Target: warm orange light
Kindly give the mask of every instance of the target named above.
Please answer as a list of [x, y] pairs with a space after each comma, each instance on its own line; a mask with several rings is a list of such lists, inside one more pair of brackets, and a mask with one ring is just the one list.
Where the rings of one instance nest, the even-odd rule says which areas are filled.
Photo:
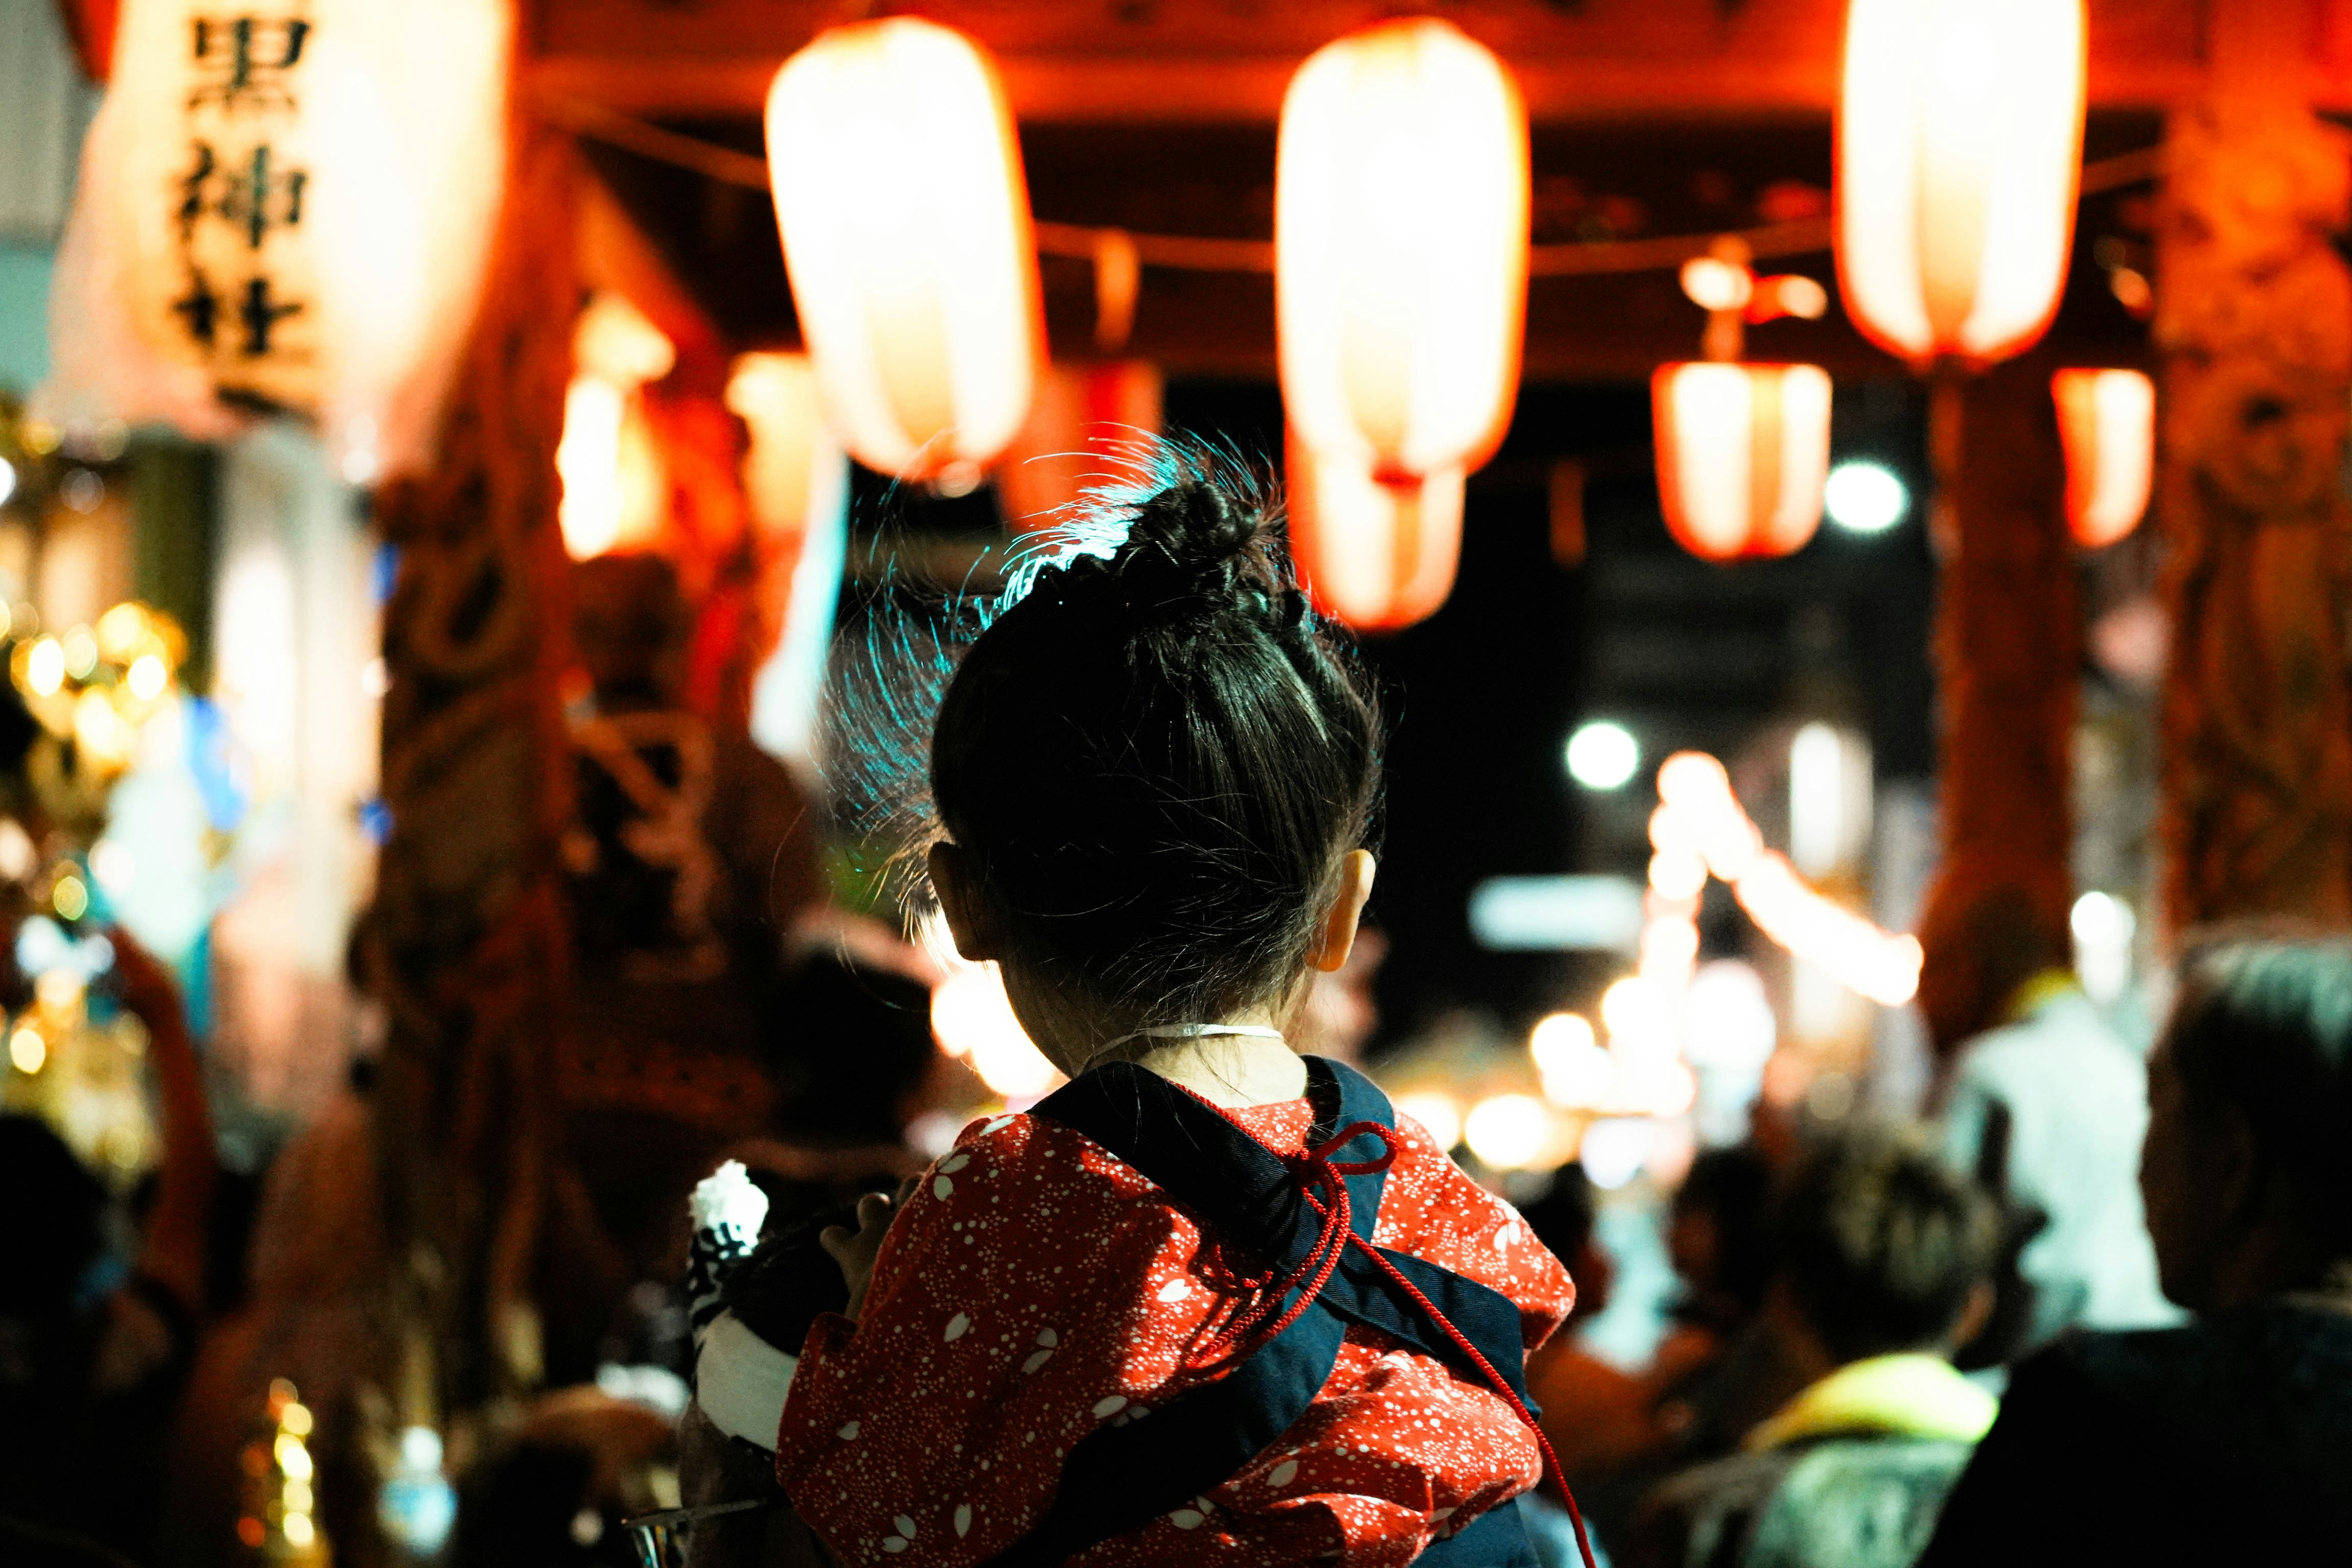
[[1819, 524], [1828, 466], [1831, 384], [1827, 374], [1812, 364], [1769, 365], [1692, 362], [1663, 365], [1653, 377], [1654, 441], [1661, 503], [1670, 531], [1691, 552], [1714, 561], [1788, 554], [1807, 542]]
[[2015, 354], [2039, 338], [2053, 315], [2065, 274], [2073, 231], [2084, 113], [2085, 26], [2083, 0], [1852, 0], [1847, 19], [1836, 132], [1836, 239], [1840, 282], [1849, 313], [1873, 342], [1916, 363], [1948, 356], [1983, 363]]
[[772, 544], [798, 540], [814, 514], [837, 510], [845, 498], [845, 475], [840, 448], [827, 424], [813, 365], [806, 355], [755, 352], [739, 356], [732, 364], [725, 396], [728, 409], [744, 420], [750, 439], [740, 472], [754, 525]]
[[1493, 54], [1447, 23], [1426, 17], [1381, 22], [1352, 33], [1312, 55], [1289, 83], [1282, 112], [1276, 164], [1276, 297], [1280, 377], [1288, 416], [1299, 435], [1321, 454], [1398, 481], [1477, 467], [1500, 439], [1517, 386], [1525, 301], [1529, 193], [1528, 135], [1524, 106], [1513, 78]]
[[1373, 631], [1395, 630], [1425, 618], [1442, 605], [1453, 585], [1460, 549], [1464, 474], [1458, 468], [1403, 484], [1380, 484], [1362, 463], [1319, 454], [1294, 433], [1288, 443], [1286, 480], [1289, 540], [1294, 557], [1318, 605], [1353, 628]]
[[2121, 540], [2136, 530], [2147, 509], [2151, 493], [2155, 437], [2155, 388], [2149, 377], [2137, 371], [2118, 369], [2067, 369], [2054, 374], [2053, 386], [2067, 467], [2066, 513], [2072, 534], [2084, 546], [2096, 549]]
[[199, 0], [123, 0], [115, 37], [109, 90], [89, 133], [51, 308], [58, 365], [44, 407], [67, 421], [166, 419], [205, 437], [230, 428], [229, 405], [258, 402], [315, 415], [347, 477], [359, 481], [427, 460], [443, 394], [471, 320], [504, 172], [505, 91], [512, 13], [504, 0], [251, 0], [228, 14]]
[[1661, 805], [1651, 823], [1651, 837], [1662, 854], [1696, 848], [1712, 874], [1730, 885], [1741, 907], [1769, 938], [1860, 994], [1890, 1007], [1907, 1003], [1916, 991], [1923, 950], [1915, 936], [1889, 933], [1813, 889], [1781, 853], [1764, 847], [1759, 832], [1731, 789], [1727, 773], [1717, 760], [1703, 752], [1683, 752], [1667, 758], [1657, 776]]
[[1066, 521], [1062, 512], [1095, 485], [1130, 482], [1136, 476], [1135, 446], [1160, 434], [1163, 380], [1158, 366], [1143, 361], [1118, 361], [1092, 364], [1055, 366], [1040, 384], [1028, 420], [1002, 459], [994, 477], [1006, 523], [1019, 531], [1045, 528]]
[[618, 548], [644, 546], [658, 536], [667, 510], [667, 470], [643, 407], [639, 387], [667, 374], [676, 359], [671, 342], [629, 301], [616, 294], [601, 294], [593, 300], [574, 328], [574, 376], [567, 388], [564, 424], [554, 459], [562, 487], [558, 518], [567, 552], [583, 561]]
[[1029, 408], [1040, 355], [1042, 312], [1028, 201], [1013, 117], [993, 66], [976, 43], [955, 30], [908, 16], [829, 28], [783, 65], [768, 95], [766, 127], [771, 177], [794, 301], [832, 415], [850, 452], [866, 466], [906, 478], [969, 482], [1013, 439]]

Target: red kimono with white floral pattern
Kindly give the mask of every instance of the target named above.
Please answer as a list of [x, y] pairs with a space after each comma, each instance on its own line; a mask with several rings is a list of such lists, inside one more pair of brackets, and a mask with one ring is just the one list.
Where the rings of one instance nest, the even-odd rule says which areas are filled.
[[[812, 1327], [782, 1415], [777, 1475], [801, 1515], [847, 1563], [947, 1567], [982, 1563], [1013, 1545], [1046, 1511], [1069, 1447], [1101, 1423], [1128, 1421], [1224, 1369], [1188, 1370], [1187, 1352], [1229, 1318], [1236, 1299], [1197, 1222], [1136, 1171], [1077, 1132], [1043, 1118], [1012, 1114], [972, 1125], [926, 1174], [883, 1241], [860, 1321], [826, 1314]], [[1200, 1500], [1072, 1558], [1086, 1568], [1407, 1563], [1433, 1538], [1536, 1484], [1542, 1471], [1538, 1446], [1503, 1397], [1380, 1331], [1351, 1324], [1335, 1368], [1304, 1416], [1240, 1473]], [[1526, 1348], [1539, 1346], [1570, 1310], [1573, 1284], [1514, 1210], [1474, 1184], [1415, 1122], [1398, 1116], [1399, 1154], [1388, 1173], [1374, 1239], [1496, 1289], [1518, 1307]], [[1306, 1099], [1226, 1113], [1276, 1152], [1300, 1152], [1314, 1115]]]

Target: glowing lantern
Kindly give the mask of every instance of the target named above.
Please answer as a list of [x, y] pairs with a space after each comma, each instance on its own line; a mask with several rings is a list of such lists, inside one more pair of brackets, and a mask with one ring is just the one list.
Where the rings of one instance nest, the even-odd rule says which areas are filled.
[[1661, 504], [1670, 531], [1680, 543], [1697, 555], [1716, 561], [1789, 554], [1808, 542], [1819, 523], [1828, 468], [1831, 382], [1819, 366], [1692, 362], [1663, 365], [1653, 376], [1654, 437]]
[[992, 65], [976, 44], [954, 30], [911, 16], [895, 16], [828, 29], [784, 64], [770, 90], [765, 116], [771, 177], [794, 303], [834, 419], [852, 454], [869, 467], [903, 477], [969, 483], [1014, 437], [1028, 410], [1040, 357], [1042, 310], [1026, 191], [1012, 114]]
[[617, 548], [648, 545], [659, 533], [667, 506], [667, 472], [644, 411], [639, 388], [668, 374], [676, 356], [670, 341], [622, 296], [604, 293], [592, 301], [574, 329], [574, 376], [567, 389], [564, 423], [554, 461], [563, 488], [558, 515], [567, 552], [582, 561]]
[[1478, 466], [1500, 439], [1517, 384], [1525, 303], [1529, 199], [1528, 134], [1524, 106], [1513, 78], [1491, 53], [1444, 21], [1409, 17], [1365, 26], [1315, 53], [1290, 81], [1282, 110], [1276, 168], [1276, 269], [1280, 378], [1288, 417], [1299, 436], [1325, 459], [1345, 459], [1385, 482], [1401, 485]]
[[227, 13], [190, 0], [123, 0], [113, 47], [110, 89], [87, 137], [51, 313], [58, 365], [43, 405], [59, 419], [166, 419], [204, 437], [233, 428], [235, 409], [285, 408], [318, 416], [346, 476], [357, 483], [427, 458], [444, 390], [472, 315], [504, 172], [505, 88], [512, 16], [503, 0], [254, 0]]
[[846, 496], [841, 449], [827, 424], [814, 369], [806, 355], [757, 352], [735, 360], [726, 391], [727, 407], [744, 420], [750, 438], [741, 474], [754, 524], [764, 537], [779, 542], [798, 539], [820, 516], [839, 509]]
[[1123, 456], [1124, 448], [1160, 432], [1162, 381], [1158, 366], [1142, 361], [1121, 361], [1088, 365], [1055, 367], [1041, 384], [1027, 423], [1004, 456], [995, 476], [1000, 502], [1009, 525], [1022, 531], [1053, 526], [1063, 510], [1094, 483], [1131, 479], [1134, 465]]
[[741, 472], [755, 526], [790, 575], [782, 586], [782, 634], [754, 679], [749, 730], [761, 747], [796, 764], [812, 763], [816, 715], [846, 554], [848, 463], [824, 418], [814, 368], [804, 355], [752, 353], [736, 360], [727, 390], [728, 407], [743, 418], [751, 437]]
[[1464, 476], [1460, 468], [1446, 469], [1412, 484], [1381, 484], [1360, 461], [1318, 452], [1294, 433], [1287, 446], [1287, 513], [1290, 548], [1315, 600], [1324, 610], [1360, 631], [1394, 630], [1424, 619], [1444, 603], [1454, 583], [1461, 540]]
[[2085, 27], [2083, 0], [1853, 0], [1848, 13], [1836, 133], [1836, 234], [1840, 280], [1849, 312], [1873, 342], [1916, 363], [1948, 355], [1984, 363], [2017, 353], [2042, 335], [2055, 310], [2071, 247], [2084, 113]]
[[2074, 537], [2084, 547], [2096, 548], [2116, 542], [2134, 531], [2144, 515], [2150, 497], [2155, 446], [2155, 388], [2149, 377], [2137, 371], [2116, 369], [2057, 371], [2052, 382], [2067, 468], [2066, 514]]

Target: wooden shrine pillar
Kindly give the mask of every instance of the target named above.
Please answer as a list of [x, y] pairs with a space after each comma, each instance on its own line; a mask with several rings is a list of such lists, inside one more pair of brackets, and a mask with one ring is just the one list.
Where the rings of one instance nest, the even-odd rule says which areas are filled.
[[1937, 483], [1932, 530], [1941, 563], [1934, 650], [1938, 689], [1939, 866], [1920, 925], [1927, 957], [1920, 999], [1938, 1042], [1946, 1047], [1997, 1020], [2018, 964], [1984, 953], [1986, 921], [2015, 927], [2027, 913], [2042, 932], [2063, 932], [2072, 896], [2072, 763], [2081, 643], [2075, 555], [2063, 517], [2064, 469], [2045, 355], [2009, 361], [1976, 376], [1945, 375], [1932, 389], [1931, 446]]
[[2239, 916], [2293, 916], [2338, 925], [2352, 920], [2352, 692], [2347, 672], [2352, 574], [2342, 476], [2352, 374], [2352, 275], [2331, 242], [2352, 216], [2352, 142], [2310, 113], [2306, 90], [2316, 19], [2305, 0], [2223, 0], [2213, 8], [2211, 91], [2170, 121], [2158, 237], [2156, 342], [2162, 356], [2159, 516], [2168, 554], [2165, 594], [2174, 636], [2164, 696], [2161, 829], [2167, 933]]
[[368, 930], [367, 982], [387, 1002], [389, 1036], [373, 1102], [373, 1139], [385, 1187], [395, 1368], [387, 1369], [398, 1422], [442, 1424], [531, 1391], [541, 1377], [539, 1316], [532, 1293], [556, 1117], [555, 1075], [568, 948], [559, 893], [557, 847], [569, 801], [569, 753], [558, 688], [569, 658], [569, 594], [555, 466], [578, 307], [573, 222], [580, 174], [571, 142], [518, 116], [508, 189], [476, 325], [449, 400], [437, 468], [384, 488], [376, 518], [400, 564], [383, 634], [390, 683], [383, 717], [383, 794], [391, 821]]

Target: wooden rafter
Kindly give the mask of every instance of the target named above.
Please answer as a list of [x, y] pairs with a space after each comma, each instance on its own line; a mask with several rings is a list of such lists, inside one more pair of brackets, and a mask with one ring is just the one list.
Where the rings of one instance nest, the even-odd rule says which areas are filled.
[[[908, 8], [972, 33], [998, 56], [1017, 114], [1030, 121], [1271, 121], [1291, 71], [1316, 47], [1388, 9], [1361, 0], [1296, 0], [1278, 5], [1214, 0], [935, 0]], [[1826, 111], [1833, 96], [1843, 0], [1751, 0], [1729, 8], [1714, 0], [1478, 0], [1444, 7], [1444, 15], [1501, 53], [1517, 73], [1536, 119], [1562, 121]], [[756, 111], [777, 64], [820, 29], [849, 15], [835, 0], [536, 0], [527, 39], [534, 85], [637, 112], [703, 116]], [[2141, 110], [2168, 107], [2197, 95], [2207, 78], [2210, 0], [2091, 0], [2090, 91], [2095, 107]], [[2308, 48], [2336, 106], [2352, 107], [2352, 0], [2320, 0]]]

